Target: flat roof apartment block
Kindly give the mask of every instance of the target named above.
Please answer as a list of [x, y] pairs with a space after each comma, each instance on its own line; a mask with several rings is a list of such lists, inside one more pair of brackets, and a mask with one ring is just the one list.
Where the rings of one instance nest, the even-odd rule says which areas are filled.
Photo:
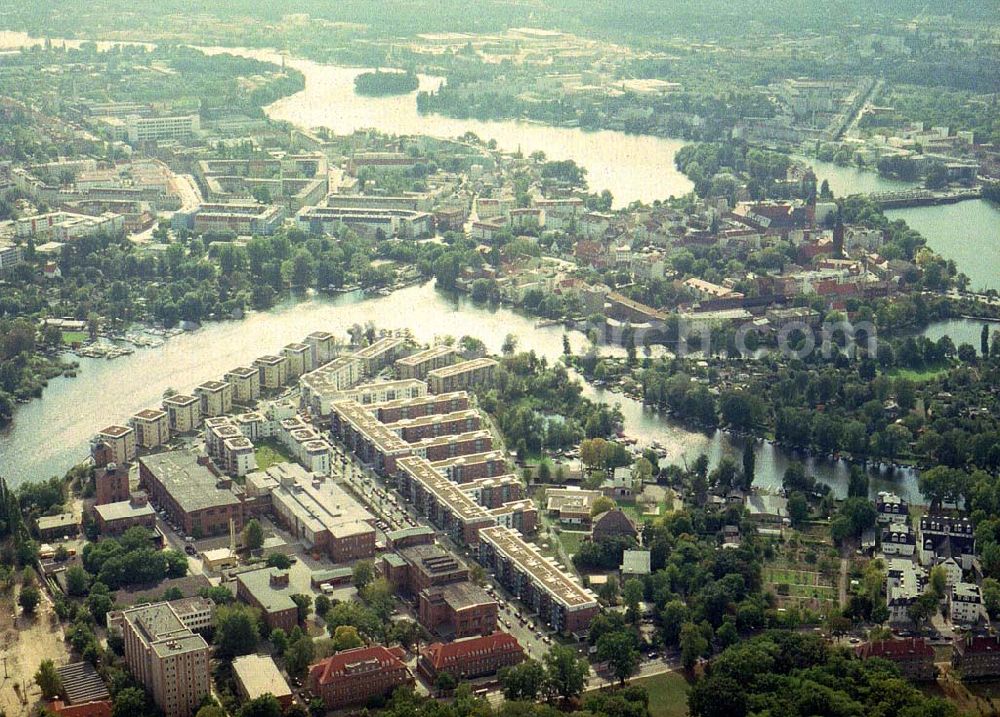
[[406, 341], [401, 338], [388, 336], [377, 340], [371, 344], [354, 352], [354, 356], [362, 362], [363, 371], [365, 376], [373, 376], [383, 369], [391, 365], [406, 347]]
[[471, 582], [466, 581], [426, 588], [420, 592], [418, 598], [418, 616], [422, 624], [430, 631], [456, 638], [493, 633], [496, 628], [499, 607], [495, 599], [491, 597], [479, 586]]
[[288, 379], [293, 380], [313, 369], [315, 365], [312, 356], [312, 349], [308, 344], [302, 343], [290, 343], [282, 348], [282, 354], [288, 361]]
[[135, 431], [130, 426], [112, 425], [98, 431], [95, 437], [95, 442], [102, 443], [108, 447], [113, 462], [117, 464], [124, 464], [134, 460], [136, 453], [136, 440]]
[[486, 567], [494, 572], [499, 582], [509, 589], [523, 602], [536, 612], [543, 621], [559, 632], [570, 633], [585, 630], [598, 610], [597, 598], [552, 561], [541, 554], [536, 546], [524, 540], [518, 532], [509, 528], [496, 526], [480, 530], [479, 559]]
[[492, 449], [492, 435], [488, 430], [482, 429], [449, 436], [432, 437], [420, 440], [411, 444], [414, 454], [425, 458], [429, 461], [438, 461], [459, 456], [485, 452]]
[[463, 483], [484, 478], [505, 474], [508, 469], [506, 457], [501, 451], [486, 451], [486, 452], [455, 456], [432, 462], [432, 466], [444, 474], [451, 482]]
[[233, 386], [233, 400], [238, 403], [249, 404], [257, 400], [260, 396], [260, 376], [259, 369], [255, 367], [238, 367], [226, 373], [224, 378]]
[[253, 365], [258, 368], [260, 375], [260, 385], [262, 389], [275, 390], [281, 387], [286, 383], [288, 376], [288, 360], [285, 356], [265, 355], [254, 360]]
[[463, 391], [435, 395], [429, 395], [412, 398], [399, 399], [376, 404], [370, 406], [379, 420], [384, 423], [391, 423], [404, 419], [413, 419], [433, 415], [444, 414], [469, 408], [469, 395]]
[[189, 536], [228, 534], [230, 520], [234, 521], [236, 530], [243, 530], [243, 489], [231, 480], [220, 476], [213, 470], [208, 459], [201, 459], [195, 453], [185, 450], [177, 450], [139, 458], [140, 482], [147, 492], [152, 502], [164, 508]]
[[210, 648], [203, 638], [186, 626], [170, 603], [156, 603], [123, 610], [121, 619], [125, 662], [138, 682], [144, 686], [167, 717], [190, 717], [197, 709], [203, 697], [211, 692], [209, 664]]
[[453, 538], [465, 544], [475, 546], [478, 542], [478, 530], [496, 524], [486, 509], [478, 503], [459, 486], [450, 482], [431, 466], [427, 460], [416, 456], [399, 458], [397, 464], [399, 471], [399, 490], [412, 501], [417, 510], [431, 520], [439, 529], [447, 531]]
[[377, 381], [369, 383], [361, 384], [343, 393], [341, 400], [353, 400], [363, 405], [375, 404], [402, 399], [426, 396], [429, 388], [425, 382], [415, 379], [402, 379], [389, 381]]
[[129, 423], [135, 431], [136, 445], [148, 450], [156, 448], [167, 443], [170, 439], [169, 416], [166, 411], [159, 409], [145, 409], [133, 415]]
[[301, 376], [299, 380], [303, 405], [308, 406], [313, 413], [322, 416], [330, 415], [332, 403], [344, 399], [344, 392], [357, 384], [362, 374], [362, 362], [354, 356], [340, 356], [322, 366]]
[[385, 426], [410, 443], [415, 443], [426, 439], [472, 432], [480, 429], [480, 417], [478, 411], [471, 409], [466, 409], [448, 413], [401, 419], [392, 423]]
[[354, 401], [341, 401], [331, 405], [331, 429], [334, 436], [343, 442], [358, 457], [384, 475], [392, 475], [396, 469], [396, 459], [412, 452], [411, 445], [387, 428], [360, 404]]
[[304, 338], [304, 343], [309, 344], [312, 357], [312, 364], [314, 368], [323, 365], [332, 359], [336, 354], [337, 344], [337, 340], [334, 334], [324, 331], [314, 331]]
[[167, 412], [171, 431], [175, 433], [186, 433], [196, 430], [201, 422], [200, 400], [195, 396], [184, 394], [176, 394], [163, 399], [163, 407]]
[[483, 357], [450, 365], [429, 371], [426, 378], [432, 393], [442, 393], [469, 388], [480, 385], [488, 384], [494, 380], [499, 363], [493, 359]]
[[200, 409], [202, 416], [219, 416], [231, 413], [233, 402], [233, 387], [229, 382], [212, 380], [198, 384], [193, 393], [200, 398]]
[[454, 362], [457, 355], [454, 347], [441, 344], [396, 360], [395, 365], [397, 375], [401, 378], [425, 379], [429, 371], [447, 366]]

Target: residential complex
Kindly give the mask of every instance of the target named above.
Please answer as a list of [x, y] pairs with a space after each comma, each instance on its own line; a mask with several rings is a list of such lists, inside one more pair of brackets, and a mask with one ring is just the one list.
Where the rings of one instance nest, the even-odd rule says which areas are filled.
[[493, 571], [497, 580], [539, 615], [540, 619], [557, 631], [566, 634], [584, 631], [599, 609], [596, 596], [542, 554], [538, 548], [524, 540], [518, 532], [509, 528], [498, 526], [482, 528], [479, 532], [479, 560], [489, 570]]
[[137, 446], [149, 450], [157, 448], [167, 443], [170, 438], [170, 427], [169, 414], [161, 409], [144, 409], [134, 415], [130, 420], [130, 424], [135, 432], [135, 439]]
[[434, 218], [432, 213], [402, 209], [378, 209], [307, 206], [298, 211], [295, 218], [298, 227], [302, 230], [313, 234], [335, 233], [340, 226], [347, 226], [362, 235], [372, 237], [413, 239], [423, 237], [431, 233], [434, 227]]
[[109, 452], [109, 456], [112, 462], [119, 464], [130, 463], [136, 456], [136, 436], [132, 427], [113, 425], [103, 429], [96, 434], [93, 443], [104, 445]]
[[444, 344], [440, 344], [396, 360], [395, 365], [398, 376], [403, 379], [410, 378], [425, 380], [429, 371], [447, 366], [454, 362], [457, 355], [454, 347]]
[[493, 381], [499, 364], [493, 359], [484, 357], [456, 363], [429, 371], [426, 376], [431, 392], [436, 393], [441, 393], [472, 388], [482, 384], [487, 384]]
[[196, 430], [201, 422], [200, 400], [195, 396], [184, 394], [175, 394], [163, 399], [163, 408], [168, 414], [168, 420], [171, 433], [186, 433]]
[[203, 417], [219, 416], [231, 413], [233, 405], [233, 386], [227, 382], [212, 380], [199, 384], [194, 390], [194, 395], [200, 398], [200, 412]]
[[124, 641], [124, 661], [139, 684], [144, 686], [167, 717], [189, 717], [196, 712], [203, 698], [211, 693], [210, 670], [210, 648], [202, 636], [193, 632], [177, 613], [172, 603], [163, 602], [126, 609], [122, 612], [121, 624]]

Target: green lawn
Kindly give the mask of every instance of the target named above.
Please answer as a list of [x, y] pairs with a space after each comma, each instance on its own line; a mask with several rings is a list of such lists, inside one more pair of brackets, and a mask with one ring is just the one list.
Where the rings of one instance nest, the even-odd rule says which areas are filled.
[[275, 441], [271, 440], [264, 440], [257, 443], [255, 452], [258, 469], [264, 470], [276, 464], [284, 462], [293, 462], [291, 457], [285, 452], [284, 447]]
[[929, 381], [948, 372], [949, 364], [940, 364], [934, 366], [926, 367], [920, 370], [900, 368], [895, 368], [888, 372], [889, 376], [895, 378], [904, 378], [916, 383]]
[[687, 717], [688, 713], [687, 704], [687, 695], [690, 690], [690, 686], [684, 676], [676, 672], [671, 672], [645, 678], [631, 680], [630, 684], [644, 687], [649, 697], [649, 708], [651, 717]]
[[564, 530], [559, 535], [559, 539], [566, 553], [571, 557], [577, 553], [581, 545], [588, 534], [583, 532], [569, 532]]
[[65, 345], [70, 345], [76, 342], [83, 343], [89, 338], [89, 334], [84, 332], [66, 331], [62, 331], [62, 340]]

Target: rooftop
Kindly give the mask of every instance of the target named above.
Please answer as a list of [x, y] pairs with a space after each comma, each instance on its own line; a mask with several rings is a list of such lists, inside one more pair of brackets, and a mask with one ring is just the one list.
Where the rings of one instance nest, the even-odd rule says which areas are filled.
[[133, 430], [129, 427], [118, 425], [111, 425], [99, 431], [98, 435], [114, 438], [123, 436], [132, 431]]
[[338, 402], [334, 404], [334, 409], [339, 415], [341, 419], [349, 423], [357, 432], [376, 445], [382, 453], [403, 453], [410, 450], [411, 445], [379, 421], [360, 404], [352, 400]]
[[164, 404], [179, 406], [186, 406], [200, 401], [197, 397], [185, 394], [175, 394], [163, 399]]
[[355, 352], [353, 355], [360, 359], [368, 359], [375, 358], [387, 352], [397, 348], [405, 343], [405, 339], [394, 337], [384, 337], [365, 347]]
[[263, 568], [255, 570], [239, 573], [237, 579], [253, 597], [265, 612], [269, 613], [280, 612], [290, 609], [295, 609], [296, 605], [290, 596], [295, 593], [293, 586], [287, 581], [281, 581], [289, 574], [275, 568]]
[[144, 409], [133, 415], [136, 418], [142, 420], [156, 420], [164, 417], [167, 415], [165, 411], [158, 409]]
[[621, 571], [626, 574], [637, 575], [648, 575], [651, 571], [651, 555], [650, 551], [644, 550], [624, 550]]
[[[434, 468], [441, 469], [457, 465], [473, 465], [493, 461], [506, 461], [504, 454], [500, 451], [491, 450], [491, 451], [455, 456], [430, 463]], [[438, 394], [442, 396], [449, 394]]]
[[401, 407], [411, 407], [429, 405], [447, 401], [467, 398], [468, 394], [464, 391], [458, 391], [438, 394], [417, 396], [392, 400], [383, 402], [368, 404], [365, 407], [370, 410], [380, 410], [391, 409]]
[[118, 520], [133, 518], [138, 518], [155, 515], [153, 507], [146, 501], [127, 500], [99, 505], [95, 505], [94, 509], [101, 518], [106, 522], [112, 522]]
[[488, 357], [483, 357], [453, 364], [433, 370], [428, 373], [428, 378], [432, 377], [443, 378], [457, 375], [483, 368], [491, 367], [495, 367], [499, 365], [497, 361]]
[[239, 504], [239, 498], [228, 482], [222, 481], [205, 465], [201, 465], [197, 455], [184, 449], [140, 457], [140, 461], [157, 479], [181, 508], [184, 512], [190, 513], [209, 508]]
[[492, 523], [486, 509], [463, 491], [461, 486], [451, 482], [443, 476], [424, 458], [417, 456], [407, 456], [397, 460], [397, 467], [404, 471], [426, 491], [435, 497], [439, 503], [446, 506], [461, 519], [468, 521], [479, 519]]
[[332, 683], [338, 679], [368, 672], [377, 672], [391, 668], [406, 668], [400, 657], [404, 654], [401, 647], [390, 649], [380, 645], [361, 647], [342, 651], [316, 663], [310, 667], [310, 674], [316, 676], [317, 683], [323, 685]]
[[597, 605], [596, 598], [573, 578], [540, 553], [534, 545], [524, 541], [519, 533], [515, 530], [501, 526], [492, 526], [481, 529], [479, 533], [480, 541], [491, 544], [497, 552], [505, 556], [532, 578], [536, 585], [544, 589], [555, 600], [570, 609], [577, 609]]
[[397, 365], [415, 366], [423, 362], [456, 353], [454, 347], [444, 344], [440, 344], [430, 348], [418, 351], [408, 356], [401, 358], [396, 361]]
[[76, 705], [101, 700], [109, 699], [110, 695], [107, 687], [94, 667], [88, 662], [78, 662], [57, 667], [56, 669], [60, 677], [67, 702], [71, 705]]
[[241, 366], [242, 367], [237, 367], [227, 372], [227, 376], [231, 375], [242, 378], [248, 378], [258, 374], [257, 370], [253, 368]]
[[220, 391], [230, 385], [226, 382], [214, 380], [210, 380], [202, 383], [197, 386], [197, 389], [203, 389], [212, 392]]
[[462, 581], [436, 587], [428, 588], [426, 592], [440, 594], [444, 601], [452, 610], [457, 611], [483, 605], [493, 604], [497, 601], [487, 594], [484, 589], [474, 583], [467, 581]]
[[74, 528], [78, 523], [74, 513], [62, 513], [51, 516], [42, 516], [38, 517], [36, 522], [39, 530], [55, 530], [61, 528]]
[[245, 691], [249, 699], [254, 699], [266, 693], [270, 693], [277, 698], [290, 697], [292, 693], [290, 687], [270, 656], [254, 654], [250, 654], [234, 658], [231, 663], [234, 675]]
[[494, 654], [499, 652], [512, 651], [524, 652], [514, 637], [510, 634], [498, 631], [486, 636], [471, 637], [446, 643], [437, 642], [430, 645], [423, 651], [423, 656], [432, 664], [436, 671], [459, 663], [472, 657]]

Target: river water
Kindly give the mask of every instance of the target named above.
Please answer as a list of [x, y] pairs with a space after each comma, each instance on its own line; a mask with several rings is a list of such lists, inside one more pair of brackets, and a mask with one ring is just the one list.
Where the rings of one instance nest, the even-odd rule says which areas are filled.
[[[158, 405], [166, 388], [184, 390], [320, 329], [343, 334], [351, 324], [371, 321], [381, 328], [410, 328], [418, 339], [426, 341], [441, 333], [476, 336], [497, 352], [506, 334], [516, 334], [521, 350], [534, 350], [554, 361], [562, 354], [562, 328], [535, 328], [535, 320], [505, 308], [488, 308], [441, 294], [429, 283], [370, 300], [357, 295], [293, 299], [267, 313], [252, 314], [240, 322], [216, 323], [170, 340], [161, 348], [137, 350], [133, 355], [112, 361], [82, 358], [78, 378], [51, 380], [43, 399], [18, 408], [13, 426], [0, 433], [0, 469], [14, 484], [60, 474], [86, 456], [89, 438], [105, 424], [124, 421], [141, 408]], [[361, 70], [290, 59], [286, 61], [306, 76], [306, 89], [267, 108], [271, 117], [307, 127], [324, 126], [340, 134], [367, 127], [390, 133], [457, 137], [471, 130], [484, 140], [495, 139], [501, 148], [529, 153], [540, 150], [553, 159], [574, 159], [587, 169], [592, 191], [611, 190], [619, 207], [636, 199], [648, 201], [689, 192], [692, 184], [675, 169], [672, 158], [683, 141], [605, 131], [593, 132], [521, 122], [483, 122], [417, 114], [414, 94], [385, 98], [358, 97], [353, 91], [353, 79]], [[705, 451], [715, 464], [724, 454], [740, 458], [743, 441], [720, 432], [692, 432], [624, 396], [586, 388], [586, 394], [619, 405], [625, 418], [625, 432], [645, 443], [658, 441], [667, 448], [671, 462], [689, 462]], [[846, 491], [848, 468], [843, 462], [805, 459], [771, 444], [757, 443], [757, 484], [776, 488], [789, 461], [801, 459], [841, 497]], [[874, 174], [810, 160], [838, 195], [899, 188]], [[872, 491], [890, 487], [909, 499], [919, 498], [914, 474], [904, 470], [891, 479], [873, 480]], [[986, 224], [969, 228], [969, 237], [996, 240], [997, 225], [993, 207], [971, 213], [972, 221]], [[930, 246], [959, 261], [944, 250], [955, 233], [947, 220], [928, 222]], [[996, 281], [996, 265], [973, 258], [958, 264], [971, 277], [978, 268], [986, 281]], [[39, 43], [20, 33], [0, 33], [0, 50]], [[226, 51], [280, 63], [277, 53], [261, 50], [211, 48], [210, 52]], [[421, 77], [421, 88], [433, 88], [440, 78]], [[575, 351], [584, 347], [583, 336], [571, 334]], [[978, 203], [968, 202], [946, 208], [963, 210]], [[892, 213], [909, 220], [910, 209]], [[930, 208], [930, 217], [943, 208]]]

